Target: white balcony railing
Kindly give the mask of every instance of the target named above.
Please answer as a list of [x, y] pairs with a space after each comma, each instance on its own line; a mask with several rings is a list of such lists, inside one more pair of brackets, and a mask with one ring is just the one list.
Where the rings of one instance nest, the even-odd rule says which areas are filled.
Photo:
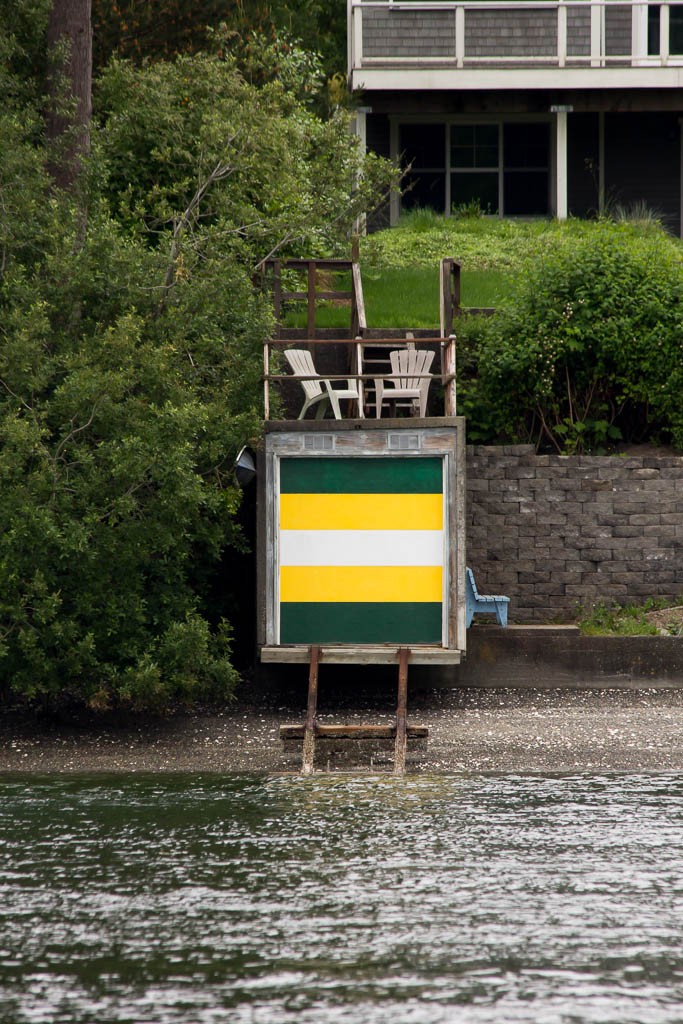
[[660, 3], [653, 0], [491, 0], [435, 0], [348, 0], [349, 32], [349, 69], [352, 75], [362, 69], [446, 68], [450, 69], [503, 68], [658, 68], [683, 66], [683, 0]]

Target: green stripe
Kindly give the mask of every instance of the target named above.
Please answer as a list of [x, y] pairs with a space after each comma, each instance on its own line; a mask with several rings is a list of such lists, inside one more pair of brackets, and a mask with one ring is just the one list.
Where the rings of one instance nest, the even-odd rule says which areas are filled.
[[437, 457], [417, 457], [410, 458], [386, 456], [380, 457], [336, 458], [332, 457], [310, 458], [282, 458], [280, 465], [280, 493], [442, 493], [442, 459]]
[[394, 643], [404, 645], [423, 643], [442, 645], [442, 603], [306, 603], [290, 602], [281, 604], [280, 643], [285, 644], [342, 643], [361, 644]]

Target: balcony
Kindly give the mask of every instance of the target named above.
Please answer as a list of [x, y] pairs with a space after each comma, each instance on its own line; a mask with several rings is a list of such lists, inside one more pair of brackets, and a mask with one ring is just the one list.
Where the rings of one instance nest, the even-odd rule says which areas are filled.
[[683, 0], [662, 3], [609, 0], [490, 0], [425, 2], [421, 0], [349, 0], [349, 76], [353, 90], [576, 88], [683, 88]]

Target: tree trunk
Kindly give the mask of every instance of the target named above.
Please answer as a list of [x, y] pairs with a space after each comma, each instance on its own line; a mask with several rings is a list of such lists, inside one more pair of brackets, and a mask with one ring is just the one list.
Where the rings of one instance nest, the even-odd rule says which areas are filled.
[[50, 168], [54, 182], [59, 188], [72, 189], [76, 183], [83, 155], [90, 150], [90, 123], [92, 107], [92, 51], [91, 0], [53, 0], [48, 25], [48, 48], [50, 56], [50, 67], [48, 78], [49, 107], [46, 118], [47, 141], [51, 144]]

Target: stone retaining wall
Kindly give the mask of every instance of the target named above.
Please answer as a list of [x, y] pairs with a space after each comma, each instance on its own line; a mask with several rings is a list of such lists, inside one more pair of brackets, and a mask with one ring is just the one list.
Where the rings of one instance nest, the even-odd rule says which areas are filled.
[[621, 457], [535, 455], [532, 446], [468, 447], [467, 476], [467, 564], [472, 566], [480, 593], [503, 593], [510, 596], [510, 620], [521, 624], [572, 620], [579, 606], [588, 607], [597, 603], [641, 603], [649, 597], [671, 599], [683, 594], [683, 457], [650, 455]]

